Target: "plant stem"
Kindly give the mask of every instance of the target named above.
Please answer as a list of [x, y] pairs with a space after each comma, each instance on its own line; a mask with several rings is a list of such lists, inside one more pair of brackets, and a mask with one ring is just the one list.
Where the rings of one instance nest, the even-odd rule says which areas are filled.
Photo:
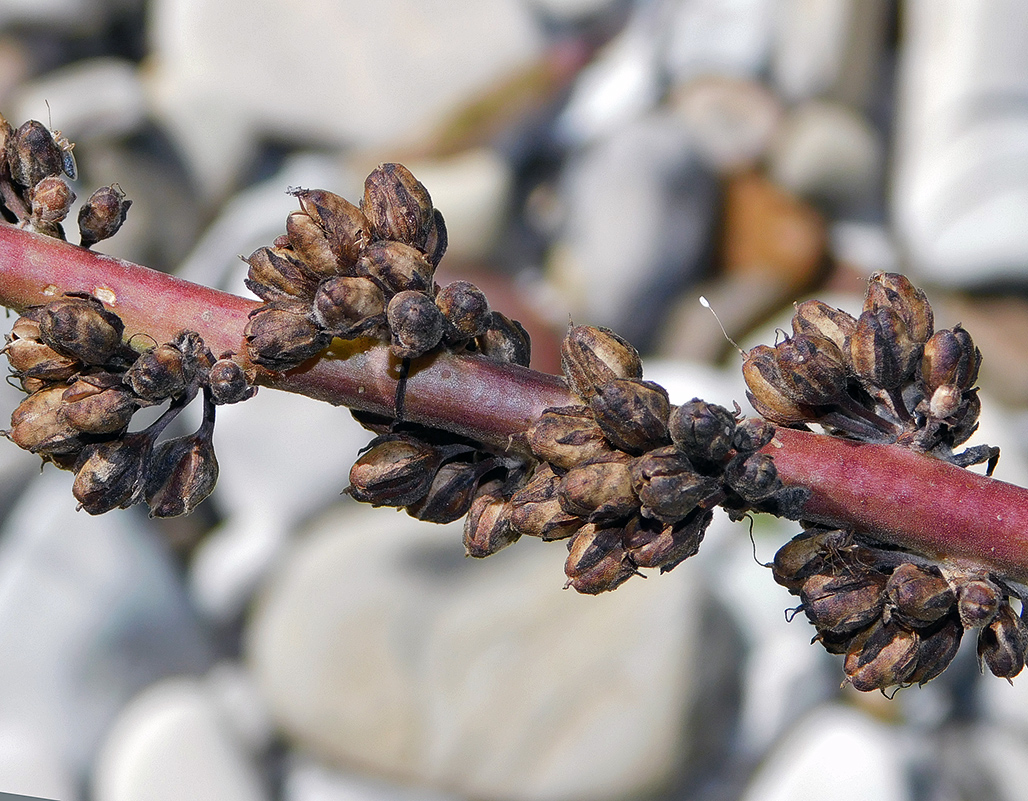
[[[783, 482], [811, 490], [803, 518], [842, 527], [856, 527], [903, 548], [937, 558], [986, 566], [1020, 581], [1028, 581], [1028, 491], [895, 446], [866, 444], [782, 428], [766, 450], [772, 454]], [[259, 304], [0, 223], [0, 304], [17, 310], [44, 303], [69, 290], [93, 293], [124, 319], [127, 337], [143, 333], [161, 343], [185, 329], [197, 331], [216, 355], [229, 351], [243, 354], [242, 335], [248, 313]], [[463, 434], [500, 448], [524, 450], [523, 433], [545, 408], [575, 403], [561, 378], [479, 357], [442, 354], [413, 361], [406, 391], [405, 419]], [[284, 374], [258, 373], [259, 384], [378, 414], [392, 414], [400, 361], [374, 340], [337, 341], [326, 354]]]

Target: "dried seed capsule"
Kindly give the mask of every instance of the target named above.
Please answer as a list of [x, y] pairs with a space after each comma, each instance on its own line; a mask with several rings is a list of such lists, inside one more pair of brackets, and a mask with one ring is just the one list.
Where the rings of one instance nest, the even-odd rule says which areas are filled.
[[586, 406], [548, 408], [528, 430], [527, 439], [534, 455], [558, 468], [568, 469], [581, 462], [597, 459], [611, 453], [602, 432]]
[[9, 174], [10, 170], [10, 166], [9, 161], [14, 144], [15, 132], [10, 123], [0, 114], [0, 174], [5, 172]]
[[876, 272], [870, 277], [864, 306], [865, 310], [875, 311], [887, 307], [893, 309], [903, 321], [910, 337], [916, 344], [924, 344], [931, 336], [934, 329], [933, 311], [925, 293], [914, 286], [905, 276], [896, 273]]
[[782, 377], [777, 364], [778, 355], [774, 348], [762, 345], [758, 345], [750, 350], [742, 368], [744, 380], [748, 387], [747, 396], [756, 411], [763, 417], [777, 424], [786, 426], [798, 424], [816, 419], [818, 415], [814, 410], [793, 398], [791, 389]]
[[391, 241], [381, 241], [368, 246], [354, 268], [356, 275], [372, 279], [387, 295], [407, 290], [428, 293], [432, 290], [434, 269], [421, 252], [414, 248], [401, 242]]
[[40, 310], [39, 323], [40, 338], [50, 347], [87, 365], [102, 365], [110, 359], [121, 344], [124, 325], [118, 316], [105, 308], [96, 298], [83, 294], [66, 294], [65, 296], [48, 304]]
[[147, 433], [127, 434], [121, 438], [87, 446], [83, 449], [76, 466], [76, 475], [72, 489], [74, 497], [79, 501], [79, 507], [91, 515], [103, 514], [116, 508], [127, 508], [139, 500], [142, 495], [146, 464], [151, 451], [152, 437]]
[[245, 259], [249, 267], [247, 276], [244, 280], [245, 285], [256, 295], [267, 302], [306, 300], [313, 298], [318, 286], [319, 277], [289, 250], [276, 247], [261, 247]]
[[841, 552], [853, 545], [852, 534], [840, 529], [816, 529], [805, 531], [780, 548], [775, 555], [772, 565], [772, 571], [775, 581], [797, 595], [805, 580], [817, 573], [831, 574], [833, 562], [841, 561]]
[[977, 647], [979, 661], [985, 663], [993, 674], [1001, 678], [1011, 679], [1020, 673], [1024, 666], [1028, 644], [1028, 628], [1023, 621], [1013, 610], [1009, 604], [1003, 603], [993, 621], [979, 631]]
[[350, 266], [341, 264], [329, 234], [305, 211], [294, 211], [287, 217], [286, 228], [288, 243], [293, 252], [319, 280], [345, 274]]
[[772, 456], [759, 452], [748, 454], [741, 453], [732, 458], [725, 470], [725, 482], [748, 503], [758, 503], [771, 497], [781, 486]]
[[855, 331], [851, 338], [851, 358], [854, 372], [867, 386], [893, 390], [911, 375], [921, 356], [921, 346], [912, 339], [904, 322], [892, 307], [883, 307], [873, 311], [866, 311], [861, 314]]
[[510, 521], [512, 509], [511, 504], [494, 492], [480, 493], [473, 502], [466, 518], [463, 539], [466, 554], [471, 557], [482, 558], [496, 553], [519, 539], [522, 534], [512, 526]]
[[622, 543], [623, 529], [619, 527], [600, 528], [598, 524], [585, 524], [569, 543], [569, 554], [565, 566], [565, 572], [569, 580], [565, 586], [570, 586], [580, 593], [595, 594], [615, 589], [637, 572], [635, 566], [628, 560]]
[[889, 577], [885, 591], [887, 600], [885, 614], [886, 620], [894, 618], [909, 626], [920, 627], [932, 624], [949, 614], [956, 601], [956, 597], [948, 583], [937, 570], [933, 571], [910, 563], [905, 563], [898, 566]]
[[98, 242], [114, 236], [125, 221], [132, 201], [128, 200], [118, 184], [113, 184], [96, 190], [79, 210], [78, 219], [81, 246], [87, 248]]
[[448, 246], [448, 236], [445, 222], [441, 213], [438, 209], [434, 209], [432, 222], [424, 249], [429, 262], [435, 267], [439, 264]]
[[56, 175], [44, 178], [31, 188], [29, 195], [31, 204], [31, 214], [34, 221], [53, 224], [58, 223], [65, 219], [75, 198], [75, 194], [64, 180]]
[[626, 526], [623, 540], [628, 559], [637, 567], [660, 568], [661, 573], [667, 572], [698, 552], [706, 529], [713, 518], [713, 510], [696, 509], [685, 518], [673, 524], [666, 524], [639, 516], [633, 517]]
[[344, 491], [360, 502], [370, 503], [375, 506], [407, 506], [416, 502], [427, 494], [443, 457], [440, 450], [412, 436], [395, 434], [376, 437], [350, 469], [350, 485]]
[[210, 434], [212, 426], [205, 423], [198, 432], [190, 436], [172, 439], [158, 445], [148, 464], [144, 493], [151, 517], [166, 518], [188, 514], [211, 494], [217, 482], [219, 469]]
[[80, 369], [80, 365], [74, 358], [60, 354], [41, 340], [39, 322], [26, 316], [21, 316], [15, 323], [3, 349], [13, 370], [22, 378], [37, 378], [47, 381], [57, 381], [69, 378]]
[[569, 328], [561, 346], [562, 371], [571, 389], [585, 401], [589, 401], [596, 393], [598, 387], [617, 379], [642, 379], [642, 364], [637, 350], [623, 338], [607, 328], [587, 326], [574, 326]]
[[626, 461], [613, 459], [609, 461], [594, 462], [577, 465], [569, 470], [560, 481], [557, 491], [557, 498], [564, 513], [584, 518], [589, 522], [624, 518], [639, 508], [639, 501], [633, 490], [632, 473]]
[[302, 209], [327, 234], [329, 241], [343, 274], [348, 274], [362, 254], [364, 249], [371, 242], [371, 225], [359, 208], [340, 196], [325, 190], [296, 189], [291, 192], [299, 201]]
[[668, 441], [668, 422], [670, 407], [667, 391], [661, 386], [653, 382], [628, 379], [616, 379], [598, 387], [589, 402], [590, 410], [608, 441], [618, 449], [637, 454]]
[[530, 363], [531, 353], [531, 341], [527, 330], [517, 321], [511, 319], [499, 312], [492, 311], [488, 330], [476, 340], [479, 352], [483, 355], [496, 361], [528, 367]]
[[296, 366], [324, 350], [330, 342], [330, 335], [322, 331], [305, 316], [302, 309], [292, 306], [270, 304], [254, 309], [244, 330], [248, 356], [252, 362], [274, 371], [284, 371]]
[[800, 595], [805, 613], [811, 622], [818, 630], [835, 635], [850, 633], [862, 628], [879, 616], [883, 607], [883, 594], [886, 578], [880, 573], [865, 570], [859, 573], [846, 571], [838, 574], [816, 574], [808, 578], [803, 584]]
[[376, 284], [367, 278], [351, 277], [335, 277], [322, 282], [316, 293], [310, 317], [318, 326], [334, 336], [349, 339], [372, 333], [386, 322], [386, 305], [384, 293]]
[[125, 374], [124, 381], [138, 397], [151, 401], [157, 401], [182, 395], [195, 376], [195, 372], [181, 351], [170, 343], [163, 343], [140, 355]]
[[755, 418], [749, 418], [739, 422], [736, 426], [732, 439], [732, 446], [741, 453], [750, 453], [759, 450], [772, 441], [775, 431], [775, 427], [763, 419]]
[[861, 638], [847, 655], [844, 666], [848, 681], [859, 691], [865, 692], [908, 683], [917, 666], [921, 638], [917, 633], [903, 628], [894, 623], [877, 622], [865, 638]]
[[926, 389], [926, 394], [930, 394], [943, 385], [952, 384], [963, 390], [970, 389], [977, 380], [981, 357], [979, 349], [975, 347], [970, 336], [961, 326], [957, 325], [953, 329], [938, 331], [925, 343], [921, 365], [921, 377]]
[[953, 446], [961, 444], [971, 437], [978, 428], [978, 419], [981, 409], [981, 402], [976, 390], [963, 392], [962, 401], [957, 410], [947, 421], [947, 443]]
[[945, 420], [958, 414], [963, 404], [962, 391], [954, 384], [945, 384], [938, 387], [932, 394], [928, 406], [928, 410], [931, 417], [937, 420]]
[[845, 393], [848, 376], [848, 370], [841, 353], [830, 339], [805, 335], [798, 335], [779, 344], [776, 348], [778, 370], [789, 390], [789, 397], [797, 403], [811, 405], [820, 405], [834, 403]]
[[984, 578], [958, 580], [956, 589], [957, 599], [957, 606], [961, 622], [965, 628], [978, 628], [988, 625], [996, 617], [1002, 602], [1002, 593], [999, 587], [989, 579]]
[[948, 617], [932, 628], [918, 631], [920, 642], [918, 650], [916, 667], [906, 680], [907, 683], [922, 685], [941, 674], [956, 656], [964, 629], [956, 618]]
[[833, 342], [847, 362], [850, 347], [849, 340], [855, 330], [857, 321], [854, 317], [846, 312], [816, 300], [809, 300], [795, 306], [795, 312], [792, 322], [792, 328], [795, 335], [808, 335], [825, 338]]
[[691, 458], [699, 461], [722, 462], [733, 448], [733, 438], [736, 428], [736, 416], [724, 407], [695, 398], [689, 402], [671, 409], [668, 422], [668, 429], [672, 440], [678, 448]]
[[80, 432], [92, 434], [106, 434], [121, 431], [127, 427], [133, 414], [138, 407], [138, 400], [122, 386], [120, 376], [106, 373], [81, 377], [65, 390], [62, 396], [64, 419]]
[[63, 454], [76, 452], [81, 448], [80, 432], [67, 421], [64, 415], [63, 393], [68, 387], [60, 384], [36, 392], [25, 398], [13, 412], [11, 418], [11, 429], [4, 434], [19, 447], [32, 453], [51, 454]]
[[400, 358], [416, 358], [434, 349], [441, 341], [444, 328], [444, 321], [441, 313], [431, 298], [421, 292], [413, 291], [404, 291], [398, 293], [390, 300], [386, 311], [391, 337], [390, 351]]
[[564, 511], [557, 496], [561, 478], [552, 469], [548, 464], [543, 463], [536, 469], [527, 485], [513, 495], [510, 501], [510, 524], [520, 534], [539, 537], [547, 541], [567, 538], [573, 535], [585, 523], [581, 519]]
[[395, 240], [424, 250], [434, 221], [433, 207], [430, 195], [423, 185], [402, 164], [384, 163], [374, 170], [366, 179], [361, 209], [370, 223], [375, 239]]
[[244, 369], [231, 358], [223, 357], [215, 362], [210, 370], [208, 380], [214, 403], [220, 405], [232, 404], [250, 399], [257, 393], [257, 387], [250, 385], [246, 378]]
[[30, 120], [22, 125], [14, 135], [11, 149], [8, 155], [12, 178], [19, 184], [26, 187], [33, 187], [45, 177], [59, 175], [63, 170], [63, 155], [51, 132], [41, 122]]
[[477, 492], [479, 482], [486, 473], [496, 467], [495, 460], [487, 459], [475, 464], [456, 461], [445, 464], [438, 468], [425, 497], [407, 507], [408, 514], [418, 519], [436, 523], [448, 523], [463, 517], [469, 510]]
[[484, 335], [489, 329], [492, 315], [485, 295], [477, 286], [467, 281], [455, 281], [443, 288], [436, 297], [435, 301], [447, 323], [445, 336], [447, 343], [452, 345], [461, 344], [470, 339]]
[[631, 472], [634, 488], [642, 504], [642, 516], [655, 518], [666, 523], [673, 523], [683, 518], [701, 502], [720, 490], [720, 481], [716, 478], [703, 476], [697, 473], [687, 457], [674, 446], [667, 446], [650, 451], [631, 462]]

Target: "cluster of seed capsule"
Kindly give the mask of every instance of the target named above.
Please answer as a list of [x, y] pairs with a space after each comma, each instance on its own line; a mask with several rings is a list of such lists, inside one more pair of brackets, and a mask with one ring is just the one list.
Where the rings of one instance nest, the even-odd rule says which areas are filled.
[[245, 332], [249, 360], [271, 371], [285, 371], [322, 352], [334, 337], [346, 340], [365, 336], [388, 340], [392, 353], [399, 359], [414, 359], [441, 347], [475, 352], [527, 367], [530, 356], [528, 335], [519, 324], [490, 309], [483, 292], [468, 281], [456, 281], [440, 289], [434, 282], [434, 272], [448, 245], [445, 224], [424, 186], [403, 165], [388, 163], [378, 167], [367, 177], [360, 207], [326, 190], [293, 189], [301, 208], [287, 217], [286, 232], [270, 247], [262, 247], [246, 259], [249, 268], [246, 286], [266, 302], [252, 313]]
[[[15, 444], [76, 475], [72, 490], [81, 508], [94, 515], [146, 501], [153, 517], [171, 517], [188, 513], [211, 493], [219, 474], [212, 441], [216, 405], [246, 400], [257, 391], [248, 385], [242, 368], [230, 358], [215, 359], [198, 334], [186, 331], [141, 353], [123, 344], [124, 324], [93, 295], [71, 292], [45, 305], [29, 309], [16, 321], [4, 347], [15, 380], [28, 395], [12, 413], [10, 429], [2, 433]], [[188, 436], [158, 440], [171, 421], [202, 391], [204, 408], [203, 419], [197, 431]], [[128, 427], [137, 409], [167, 404], [166, 410], [146, 428], [132, 433]]]
[[[61, 175], [76, 180], [77, 170], [72, 151], [75, 146], [58, 132], [52, 132], [40, 122], [33, 120], [25, 123], [16, 130], [0, 115], [0, 201], [4, 218], [36, 233], [64, 240], [66, 236], [62, 224], [77, 196]], [[121, 227], [131, 204], [118, 184], [98, 188], [80, 208], [78, 216], [80, 244], [87, 248], [114, 235]]]
[[871, 442], [898, 444], [964, 466], [989, 461], [992, 470], [999, 450], [982, 445], [957, 454], [952, 449], [966, 441], [976, 430], [980, 407], [976, 384], [981, 357], [969, 334], [959, 324], [948, 330], [934, 331], [933, 311], [924, 293], [902, 275], [882, 272], [871, 276], [859, 319], [816, 300], [798, 304], [792, 323], [793, 335], [774, 346], [757, 346], [748, 352], [743, 368], [750, 403], [765, 418], [782, 426], [800, 427], [817, 423], [829, 434]]
[[[812, 526], [777, 551], [772, 567], [775, 580], [801, 599], [800, 608], [817, 630], [816, 637], [830, 653], [845, 655], [844, 668], [848, 682], [861, 691], [925, 683], [939, 675], [953, 660], [965, 631], [977, 631], [978, 660], [997, 676], [1010, 679], [1023, 669], [1028, 648], [1028, 631], [1020, 598], [997, 577], [981, 571], [953, 568], [857, 539], [851, 532]], [[1022, 613], [1015, 611], [1012, 600], [1021, 605]]]

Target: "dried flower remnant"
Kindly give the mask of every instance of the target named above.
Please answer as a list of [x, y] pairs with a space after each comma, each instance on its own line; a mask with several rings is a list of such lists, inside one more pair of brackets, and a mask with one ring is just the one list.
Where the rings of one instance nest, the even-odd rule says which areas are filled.
[[88, 249], [99, 242], [114, 236], [125, 221], [132, 201], [127, 199], [125, 194], [119, 185], [114, 184], [97, 189], [80, 209], [78, 216], [78, 223], [80, 235], [80, 244]]

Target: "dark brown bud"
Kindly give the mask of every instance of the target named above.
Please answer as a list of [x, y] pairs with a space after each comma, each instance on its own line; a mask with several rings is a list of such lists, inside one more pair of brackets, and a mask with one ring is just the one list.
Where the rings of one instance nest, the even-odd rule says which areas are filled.
[[80, 432], [67, 421], [64, 415], [63, 393], [68, 387], [60, 384], [33, 393], [23, 400], [11, 415], [11, 429], [5, 435], [18, 446], [33, 453], [50, 454], [61, 454], [77, 452], [81, 446]]
[[639, 501], [633, 490], [632, 474], [627, 461], [611, 458], [611, 460], [576, 465], [563, 476], [558, 487], [557, 495], [561, 508], [568, 514], [584, 518], [589, 522], [624, 518], [639, 508]]
[[841, 559], [835, 558], [852, 545], [852, 535], [848, 532], [838, 529], [823, 529], [817, 528], [802, 533], [780, 548], [775, 555], [772, 565], [772, 571], [775, 581], [797, 595], [805, 580], [816, 573], [830, 574], [833, 570], [832, 565]]
[[845, 660], [844, 667], [848, 680], [856, 690], [864, 692], [905, 684], [909, 682], [917, 666], [920, 643], [919, 635], [896, 624], [878, 622], [872, 628], [866, 638], [859, 638]]
[[335, 277], [324, 281], [319, 287], [314, 299], [311, 316], [318, 326], [334, 336], [349, 339], [372, 333], [385, 323], [386, 302], [382, 291], [371, 279], [355, 277]]
[[906, 325], [894, 309], [887, 306], [873, 311], [866, 311], [861, 314], [851, 341], [851, 358], [854, 372], [867, 386], [893, 390], [911, 375], [921, 356], [922, 347], [911, 338]]
[[957, 579], [957, 607], [962, 625], [966, 628], [979, 628], [990, 624], [995, 618], [1002, 603], [1002, 593], [999, 587], [988, 578], [976, 578], [972, 579]]
[[676, 446], [667, 446], [650, 451], [631, 462], [631, 473], [635, 490], [642, 504], [642, 516], [655, 518], [666, 523], [673, 523], [683, 518], [702, 501], [717, 492], [720, 486], [719, 479], [698, 474], [689, 460]]
[[407, 513], [418, 519], [440, 524], [454, 521], [464, 516], [469, 511], [476, 494], [479, 482], [484, 474], [496, 467], [496, 462], [490, 458], [478, 463], [471, 463], [456, 461], [447, 463], [438, 468], [425, 497], [407, 507]]
[[781, 343], [776, 347], [778, 370], [789, 390], [789, 397], [799, 404], [816, 405], [830, 404], [839, 399], [845, 392], [849, 372], [841, 353], [831, 340], [801, 334]]
[[527, 485], [513, 495], [510, 501], [510, 524], [520, 534], [539, 537], [544, 540], [555, 540], [571, 537], [585, 522], [576, 516], [565, 513], [558, 499], [558, 491], [561, 479], [548, 464], [543, 463], [537, 467]]
[[427, 494], [443, 457], [441, 450], [412, 436], [394, 434], [376, 437], [353, 465], [350, 472], [350, 484], [345, 491], [358, 501], [378, 506], [408, 506], [418, 501]]
[[911, 563], [905, 563], [898, 566], [890, 576], [886, 584], [886, 600], [885, 617], [887, 621], [894, 617], [900, 622], [909, 626], [918, 627], [926, 626], [934, 623], [949, 613], [956, 601], [956, 597], [948, 583], [938, 571], [920, 567]]
[[896, 273], [878, 272], [870, 276], [864, 309], [874, 311], [888, 307], [895, 311], [902, 320], [909, 336], [917, 344], [923, 344], [931, 337], [934, 329], [933, 311], [925, 293], [914, 286], [905, 276]]
[[759, 452], [748, 454], [740, 453], [731, 460], [725, 470], [725, 482], [747, 502], [758, 503], [771, 497], [781, 486], [772, 456]]
[[137, 399], [122, 385], [120, 376], [106, 373], [81, 377], [65, 390], [62, 396], [65, 420], [80, 432], [92, 434], [106, 434], [125, 430], [139, 405]]
[[496, 553], [519, 539], [521, 535], [510, 523], [512, 509], [511, 504], [496, 493], [479, 493], [473, 502], [466, 518], [463, 539], [466, 554], [471, 557], [482, 558]]
[[316, 277], [323, 279], [345, 274], [350, 267], [341, 265], [331, 239], [328, 234], [310, 215], [303, 211], [294, 211], [287, 218], [286, 227], [288, 243], [293, 252]]
[[290, 249], [261, 247], [244, 260], [249, 264], [248, 274], [244, 281], [248, 289], [267, 302], [303, 300], [310, 300], [316, 292], [319, 279]]
[[43, 179], [30, 189], [31, 212], [33, 220], [44, 223], [58, 223], [65, 219], [76, 196], [67, 183], [61, 178], [57, 176], [50, 176]]
[[222, 405], [237, 403], [250, 399], [257, 393], [257, 387], [250, 385], [246, 378], [244, 369], [236, 362], [230, 358], [224, 357], [215, 362], [209, 371], [209, 385], [215, 404]]
[[356, 275], [371, 279], [388, 294], [409, 290], [425, 293], [429, 293], [433, 286], [434, 268], [419, 250], [401, 242], [391, 241], [381, 241], [370, 245], [355, 266]]
[[587, 326], [574, 326], [569, 328], [561, 346], [562, 371], [571, 389], [584, 400], [588, 401], [596, 394], [598, 387], [617, 379], [642, 379], [642, 364], [637, 350], [623, 338], [607, 328]]
[[1024, 666], [1028, 644], [1028, 628], [1023, 621], [1013, 610], [1010, 605], [1005, 603], [1000, 608], [994, 620], [980, 631], [977, 646], [979, 661], [985, 663], [993, 674], [1001, 678], [1011, 679], [1020, 673]]
[[312, 190], [298, 189], [291, 191], [300, 203], [302, 209], [326, 234], [340, 269], [338, 274], [349, 274], [371, 239], [371, 225], [359, 208], [340, 196], [324, 190]]
[[63, 171], [63, 153], [49, 129], [40, 122], [31, 120], [22, 125], [16, 132], [8, 155], [12, 177], [18, 183], [26, 187], [33, 187], [45, 177], [60, 175]]
[[713, 517], [713, 510], [696, 509], [685, 518], [673, 524], [665, 524], [655, 520], [636, 516], [625, 527], [624, 544], [628, 557], [636, 567], [655, 568], [659, 567], [662, 573], [668, 572], [686, 559], [697, 554], [706, 529]]
[[528, 430], [527, 439], [534, 455], [543, 460], [561, 469], [568, 469], [581, 462], [595, 460], [612, 452], [594, 418], [586, 406], [548, 408]]
[[724, 407], [694, 398], [692, 401], [671, 409], [668, 424], [669, 433], [676, 446], [691, 458], [699, 461], [722, 462], [733, 447], [733, 438], [736, 428], [736, 416]]
[[41, 310], [39, 320], [40, 336], [45, 343], [55, 350], [88, 365], [103, 365], [115, 352], [121, 344], [124, 325], [117, 315], [103, 307], [99, 300], [91, 296], [82, 294], [69, 294], [48, 304]]
[[961, 326], [957, 325], [953, 329], [938, 331], [925, 343], [921, 366], [921, 376], [928, 395], [943, 385], [952, 384], [963, 390], [970, 389], [977, 380], [981, 357], [979, 349], [975, 347], [970, 336]]
[[860, 572], [818, 573], [808, 578], [803, 584], [800, 595], [805, 613], [818, 630], [837, 635], [853, 632], [865, 626], [879, 616], [883, 607], [883, 593], [886, 577], [878, 572], [865, 570]]
[[217, 482], [219, 469], [210, 435], [209, 426], [205, 424], [198, 432], [190, 436], [172, 439], [158, 445], [148, 465], [144, 493], [151, 517], [166, 518], [188, 514], [211, 494]]
[[449, 284], [438, 293], [435, 300], [447, 323], [445, 336], [449, 345], [462, 344], [470, 339], [484, 335], [488, 331], [492, 316], [485, 294], [475, 285], [467, 281], [456, 281]]
[[477, 341], [479, 352], [483, 355], [496, 361], [528, 367], [530, 363], [531, 353], [531, 341], [527, 330], [517, 321], [511, 319], [499, 312], [493, 311], [490, 316], [489, 328]]
[[794, 399], [791, 388], [784, 380], [777, 366], [778, 355], [774, 348], [763, 345], [758, 345], [750, 350], [742, 368], [744, 380], [748, 388], [747, 396], [756, 411], [763, 417], [774, 423], [785, 426], [794, 425], [816, 419], [817, 415], [814, 410]]
[[448, 235], [446, 226], [442, 215], [438, 209], [434, 209], [433, 220], [424, 249], [429, 262], [435, 267], [439, 264], [448, 246]]
[[47, 381], [57, 381], [69, 378], [81, 368], [75, 359], [59, 353], [41, 341], [39, 322], [23, 315], [15, 323], [3, 349], [13, 370], [22, 378], [37, 378]]
[[741, 453], [750, 453], [761, 449], [773, 439], [776, 427], [761, 418], [749, 418], [739, 422], [736, 427], [732, 439], [732, 446]]
[[430, 195], [423, 185], [402, 164], [384, 163], [374, 170], [366, 179], [361, 209], [370, 223], [375, 238], [402, 242], [422, 250], [425, 249], [434, 221], [433, 206]]
[[270, 304], [258, 308], [251, 312], [244, 333], [248, 355], [251, 361], [274, 371], [284, 371], [296, 366], [319, 353], [327, 347], [331, 339], [330, 335], [322, 331], [306, 317], [302, 309], [292, 306]]
[[171, 343], [163, 343], [140, 355], [125, 374], [124, 380], [136, 395], [148, 401], [157, 401], [182, 395], [195, 376], [195, 370], [188, 363], [183, 353]]
[[608, 441], [617, 448], [630, 453], [640, 453], [668, 441], [668, 422], [670, 407], [667, 391], [661, 386], [653, 382], [628, 379], [617, 379], [599, 386], [589, 402], [590, 409]]
[[932, 628], [918, 631], [920, 641], [915, 669], [906, 680], [907, 683], [922, 685], [941, 674], [956, 655], [964, 630], [956, 618], [948, 617]]
[[585, 524], [569, 543], [569, 554], [565, 566], [565, 572], [569, 580], [565, 586], [570, 586], [580, 593], [595, 594], [615, 589], [638, 571], [635, 566], [627, 557], [622, 543], [623, 529], [619, 527], [600, 528], [598, 524]]
[[792, 325], [794, 335], [809, 335], [827, 339], [834, 343], [847, 362], [850, 348], [849, 339], [855, 330], [857, 321], [854, 317], [846, 312], [816, 300], [810, 300], [796, 305]]
[[400, 358], [416, 358], [432, 350], [441, 342], [444, 328], [444, 321], [441, 313], [433, 300], [423, 293], [415, 291], [404, 291], [398, 293], [390, 300], [386, 311], [391, 337], [390, 351]]
[[86, 446], [79, 458], [72, 490], [80, 508], [92, 515], [102, 514], [117, 508], [128, 508], [142, 497], [145, 469], [152, 445], [152, 439], [148, 433], [127, 434], [121, 438]]
[[78, 219], [81, 246], [88, 248], [98, 242], [114, 236], [125, 221], [132, 201], [128, 200], [118, 184], [98, 188], [79, 210]]

